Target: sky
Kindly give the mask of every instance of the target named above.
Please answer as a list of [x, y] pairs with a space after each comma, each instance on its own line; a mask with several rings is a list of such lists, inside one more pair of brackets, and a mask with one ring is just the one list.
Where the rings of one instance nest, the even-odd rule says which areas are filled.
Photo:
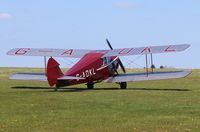
[[[160, 54], [153, 55], [155, 65], [158, 67], [161, 65], [172, 67], [185, 68], [200, 68], [199, 54], [200, 46], [200, 0], [153, 0], [149, 1], [145, 0], [102, 0], [98, 1], [90, 0], [30, 0], [1, 0], [0, 3], [0, 61], [0, 67], [44, 67], [43, 57], [25, 57], [7, 56], [6, 52], [13, 48], [53, 48], [76, 49], [109, 49], [105, 39], [108, 38], [114, 48], [129, 48], [159, 45], [186, 44], [191, 44], [190, 48], [183, 52], [178, 53]], [[121, 58], [125, 66], [140, 68], [146, 65], [144, 56], [132, 56]], [[56, 58], [63, 67], [68, 67], [76, 62], [78, 59], [60, 58]]]

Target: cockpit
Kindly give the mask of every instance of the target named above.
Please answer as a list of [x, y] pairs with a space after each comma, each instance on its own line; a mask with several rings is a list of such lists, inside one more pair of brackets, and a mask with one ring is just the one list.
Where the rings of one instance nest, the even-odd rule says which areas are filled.
[[104, 57], [103, 60], [103, 66], [108, 65], [112, 62], [112, 61], [111, 57]]

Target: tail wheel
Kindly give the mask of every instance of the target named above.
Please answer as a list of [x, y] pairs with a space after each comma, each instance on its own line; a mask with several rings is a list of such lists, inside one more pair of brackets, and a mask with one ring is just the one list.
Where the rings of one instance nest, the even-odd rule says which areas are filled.
[[54, 91], [58, 91], [59, 86], [60, 87], [58, 82], [57, 82], [55, 87], [54, 90]]
[[120, 89], [127, 89], [127, 82], [121, 82], [120, 85]]
[[88, 82], [87, 85], [88, 90], [89, 89], [93, 89], [94, 87], [94, 83], [92, 82]]

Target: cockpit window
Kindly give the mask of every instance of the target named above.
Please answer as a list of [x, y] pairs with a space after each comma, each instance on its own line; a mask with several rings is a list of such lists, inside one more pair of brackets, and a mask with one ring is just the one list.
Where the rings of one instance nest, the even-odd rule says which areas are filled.
[[103, 60], [103, 65], [107, 65], [112, 61], [111, 58], [112, 57], [104, 57]]

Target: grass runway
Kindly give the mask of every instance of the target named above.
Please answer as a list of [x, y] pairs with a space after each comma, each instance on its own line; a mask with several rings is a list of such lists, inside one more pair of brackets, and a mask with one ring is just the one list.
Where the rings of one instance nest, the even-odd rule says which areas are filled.
[[9, 80], [8, 75], [15, 72], [34, 72], [41, 71], [41, 69], [6, 68], [0, 68], [0, 131], [12, 131], [25, 132], [29, 131], [46, 132], [64, 132], [68, 131], [87, 132], [93, 132], [112, 131], [116, 132], [149, 131], [155, 132], [172, 131], [200, 131], [200, 70], [193, 70], [192, 74], [186, 78], [181, 79], [177, 79], [157, 81], [149, 81], [128, 83], [128, 89], [124, 90], [120, 90], [118, 84], [106, 83], [102, 83], [95, 85], [95, 90], [87, 90], [85, 85], [77, 85], [70, 87], [60, 88], [58, 92], [53, 92], [53, 89], [48, 86], [46, 82], [22, 81]]

